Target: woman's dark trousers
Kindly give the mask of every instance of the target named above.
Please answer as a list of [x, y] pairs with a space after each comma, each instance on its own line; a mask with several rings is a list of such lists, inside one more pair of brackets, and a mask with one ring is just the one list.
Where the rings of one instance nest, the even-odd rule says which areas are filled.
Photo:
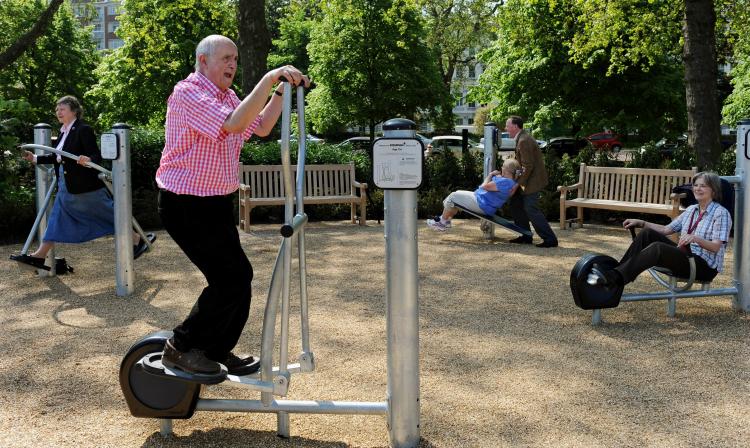
[[[639, 274], [654, 266], [666, 267], [679, 278], [690, 278], [690, 269], [688, 253], [677, 247], [676, 243], [660, 233], [651, 229], [643, 229], [636, 237], [620, 261], [620, 265], [615, 268], [622, 276], [625, 283], [629, 283], [635, 280]], [[703, 258], [695, 256], [696, 272], [696, 280], [712, 281], [717, 272], [708, 266]]]

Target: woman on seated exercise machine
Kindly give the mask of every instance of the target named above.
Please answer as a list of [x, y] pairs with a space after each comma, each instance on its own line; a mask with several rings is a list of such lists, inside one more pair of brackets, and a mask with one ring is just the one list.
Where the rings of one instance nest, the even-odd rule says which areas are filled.
[[476, 214], [493, 216], [513, 194], [518, 187], [517, 179], [522, 167], [516, 159], [507, 159], [503, 164], [500, 171], [492, 171], [478, 188], [474, 192], [463, 190], [454, 191], [445, 198], [443, 202], [444, 208], [442, 214], [426, 220], [428, 228], [439, 231], [445, 231], [451, 227], [451, 220], [460, 211], [455, 205], [457, 204]]
[[[690, 277], [690, 256], [694, 257], [695, 265], [695, 279], [701, 281], [711, 281], [722, 269], [724, 257], [732, 223], [728, 210], [719, 204], [721, 197], [721, 181], [717, 174], [710, 172], [699, 172], [692, 179], [693, 193], [698, 203], [690, 206], [679, 216], [668, 225], [661, 225], [638, 219], [626, 219], [622, 225], [627, 229], [637, 227], [644, 228], [634, 240], [616, 267], [611, 270], [603, 271], [594, 266], [602, 275], [597, 277], [596, 283], [610, 287], [630, 283], [641, 273], [655, 266], [667, 268], [677, 277], [686, 278]], [[679, 243], [675, 243], [666, 236], [680, 231]]]

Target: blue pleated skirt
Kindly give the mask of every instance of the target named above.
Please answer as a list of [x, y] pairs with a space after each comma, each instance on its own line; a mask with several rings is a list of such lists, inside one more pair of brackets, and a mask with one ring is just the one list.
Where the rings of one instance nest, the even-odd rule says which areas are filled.
[[48, 241], [67, 243], [79, 243], [89, 241], [107, 235], [114, 235], [114, 206], [112, 198], [108, 190], [104, 187], [94, 191], [78, 194], [72, 194], [68, 192], [65, 182], [64, 175], [59, 175], [58, 180], [58, 189], [43, 240]]

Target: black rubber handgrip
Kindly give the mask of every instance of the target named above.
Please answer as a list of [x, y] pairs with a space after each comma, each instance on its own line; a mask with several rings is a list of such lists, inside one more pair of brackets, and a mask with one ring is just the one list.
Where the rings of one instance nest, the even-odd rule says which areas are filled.
[[[287, 80], [285, 76], [284, 77], [283, 75], [279, 77], [279, 81], [284, 82], [291, 82]], [[302, 86], [309, 89], [310, 88], [314, 87], [314, 83], [311, 81], [309, 86]], [[296, 88], [296, 85], [295, 86]]]
[[631, 237], [634, 241], [636, 238], [636, 236], [635, 227], [631, 227], [627, 229], [630, 231]]
[[285, 238], [289, 238], [293, 236], [294, 234], [294, 230], [292, 226], [288, 224], [284, 224], [280, 229], [280, 234]]

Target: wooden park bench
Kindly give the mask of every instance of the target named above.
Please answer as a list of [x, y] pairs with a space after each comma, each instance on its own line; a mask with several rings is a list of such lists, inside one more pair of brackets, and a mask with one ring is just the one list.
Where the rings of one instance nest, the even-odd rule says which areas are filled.
[[[646, 169], [636, 168], [600, 167], [581, 164], [578, 183], [568, 186], [558, 186], [557, 190], [560, 194], [560, 228], [565, 230], [567, 221], [572, 224], [575, 220], [581, 228], [583, 225], [583, 208], [604, 209], [642, 213], [667, 215], [673, 219], [681, 213], [680, 199], [687, 195], [683, 194], [676, 194], [671, 191], [678, 185], [689, 184], [697, 171], [695, 167], [691, 170]], [[570, 207], [577, 207], [577, 218], [566, 220], [566, 210]], [[569, 194], [576, 191], [576, 198], [568, 198]]]
[[[355, 165], [351, 162], [343, 164], [305, 165], [304, 204], [351, 204], [351, 223], [356, 223], [356, 206], [360, 208], [359, 225], [366, 225], [366, 194], [367, 184], [355, 181]], [[239, 192], [239, 225], [242, 230], [249, 233], [250, 213], [255, 206], [284, 205], [285, 201], [285, 194], [282, 170], [282, 165], [241, 165], [239, 172], [240, 185]], [[296, 167], [292, 166], [292, 175], [296, 177]]]

